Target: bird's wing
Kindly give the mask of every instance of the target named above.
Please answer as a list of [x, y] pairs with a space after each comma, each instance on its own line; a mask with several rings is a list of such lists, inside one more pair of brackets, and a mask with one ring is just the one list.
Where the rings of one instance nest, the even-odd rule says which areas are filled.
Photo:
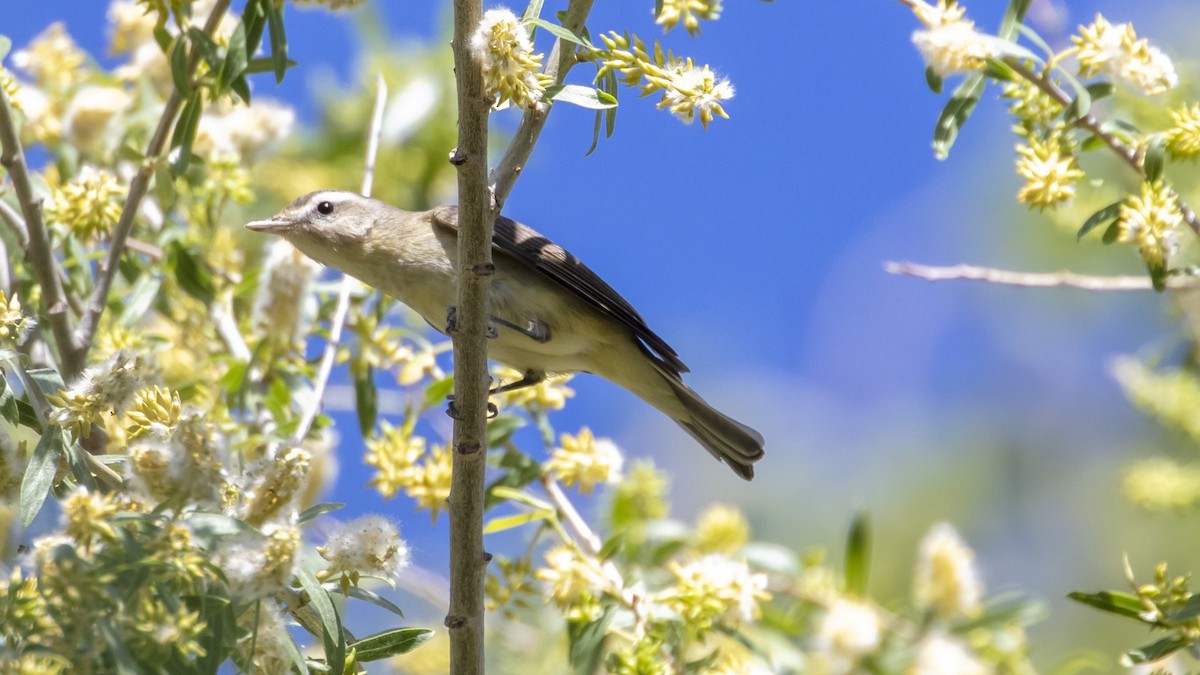
[[[676, 375], [689, 371], [672, 347], [650, 329], [635, 309], [610, 286], [572, 254], [532, 229], [516, 221], [500, 216], [494, 222], [492, 247], [529, 267], [537, 270], [611, 318], [628, 327], [638, 339], [644, 349]], [[443, 206], [432, 211], [435, 224], [458, 231], [458, 212], [455, 206]]]

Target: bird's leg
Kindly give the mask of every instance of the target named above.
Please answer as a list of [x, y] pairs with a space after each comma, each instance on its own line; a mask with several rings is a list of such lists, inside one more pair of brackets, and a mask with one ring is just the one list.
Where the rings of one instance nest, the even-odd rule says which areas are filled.
[[544, 343], [549, 341], [551, 336], [549, 327], [539, 319], [530, 320], [527, 326], [523, 327], [492, 315], [491, 320], [495, 323], [518, 332], [540, 343]]
[[[542, 383], [546, 378], [545, 372], [532, 370], [526, 370], [521, 379], [489, 389], [488, 396], [512, 391]], [[447, 413], [450, 417], [458, 419], [458, 411], [455, 404], [454, 395], [450, 393], [447, 397], [448, 404]], [[498, 406], [488, 401], [488, 419], [494, 418], [498, 413]]]
[[[456, 306], [449, 306], [447, 312], [446, 326], [444, 332], [448, 335], [453, 335], [457, 330], [457, 310]], [[487, 338], [494, 339], [498, 337], [498, 329], [490, 322], [487, 327]], [[489, 317], [495, 322], [500, 321], [494, 317]], [[503, 325], [512, 325], [506, 323]]]

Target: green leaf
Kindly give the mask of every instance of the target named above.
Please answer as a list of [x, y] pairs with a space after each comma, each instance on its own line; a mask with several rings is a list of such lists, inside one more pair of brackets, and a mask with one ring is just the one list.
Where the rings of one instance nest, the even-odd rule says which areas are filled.
[[121, 635], [113, 626], [110, 620], [104, 618], [99, 621], [100, 632], [108, 645], [111, 656], [115, 662], [115, 672], [119, 675], [138, 675], [144, 671], [134, 659]]
[[424, 407], [432, 407], [444, 401], [452, 394], [454, 386], [454, 380], [452, 374], [439, 380], [434, 381], [425, 388]]
[[149, 310], [157, 296], [162, 280], [162, 275], [155, 273], [149, 273], [140, 276], [127, 294], [121, 306], [120, 315], [120, 324], [127, 328], [132, 328], [145, 314]]
[[1200, 593], [1190, 596], [1181, 609], [1167, 617], [1168, 623], [1181, 623], [1194, 620], [1200, 616]]
[[316, 579], [311, 572], [301, 566], [297, 572], [297, 577], [303, 589], [309, 597], [310, 604], [320, 617], [322, 624], [322, 634], [327, 662], [333, 675], [341, 675], [344, 671], [346, 655], [346, 644], [342, 637], [342, 631], [340, 618], [329, 594]]
[[2, 371], [0, 371], [0, 414], [4, 419], [13, 424], [17, 424], [19, 419], [19, 411], [17, 405], [17, 400]]
[[424, 628], [399, 628], [381, 632], [361, 639], [355, 642], [351, 646], [355, 651], [357, 661], [364, 662], [379, 660], [410, 652], [420, 646], [433, 637], [435, 631]]
[[933, 148], [937, 159], [945, 159], [954, 143], [961, 127], [965, 124], [979, 100], [986, 86], [986, 79], [980, 74], [975, 74], [968, 77], [955, 91], [939, 117], [935, 128]]
[[507, 447], [497, 463], [498, 468], [506, 470], [504, 474], [488, 486], [485, 495], [485, 511], [490, 509], [506, 501], [505, 489], [515, 489], [523, 487], [542, 476], [542, 465], [534, 459], [512, 447]]
[[268, 0], [265, 4], [270, 31], [271, 56], [273, 60], [276, 83], [282, 82], [289, 64], [288, 55], [288, 46], [283, 18], [283, 3], [272, 2]]
[[1015, 80], [1019, 77], [1010, 65], [997, 58], [986, 58], [983, 72], [986, 76], [998, 81], [1010, 82]]
[[10, 51], [12, 46], [12, 42], [11, 39], [4, 35], [0, 35], [0, 60], [4, 59]]
[[374, 429], [377, 416], [377, 390], [373, 377], [373, 368], [364, 362], [357, 367], [351, 369], [354, 373], [354, 386], [357, 415], [361, 432], [364, 437], [369, 436]]
[[552, 23], [539, 18], [533, 18], [528, 20], [528, 24], [545, 29], [548, 32], [562, 40], [568, 41], [584, 47], [590, 47], [589, 42], [558, 24]]
[[37, 386], [39, 390], [45, 394], [49, 394], [53, 395], [64, 389], [65, 385], [60, 374], [55, 370], [48, 368], [29, 369], [26, 373], [29, 377]]
[[498, 447], [504, 444], [512, 435], [516, 430], [522, 428], [526, 423], [523, 418], [507, 414], [502, 414], [488, 421], [487, 426], [487, 441], [488, 447]]
[[554, 512], [540, 511], [534, 511], [495, 518], [485, 523], [483, 530], [483, 534], [490, 534], [516, 528], [532, 522], [546, 520], [552, 516]]
[[84, 455], [85, 451], [78, 443], [64, 444], [65, 454], [69, 468], [77, 483], [86, 487], [93, 492], [97, 490], [98, 486]]
[[[1076, 95], [1066, 107], [1063, 113], [1064, 119], [1068, 122], [1072, 122], [1086, 116], [1090, 111], [1092, 103], [1090, 92], [1084, 87], [1080, 86], [1075, 91]], [[1074, 78], [1069, 78], [1068, 81], [1074, 82]]]
[[235, 28], [231, 36], [218, 78], [217, 93], [221, 92], [242, 75], [248, 65], [249, 59], [246, 48], [247, 43], [246, 32], [246, 24], [243, 19]]
[[573, 621], [568, 624], [569, 650], [569, 662], [573, 673], [580, 675], [591, 675], [599, 669], [600, 661], [604, 653], [603, 646], [607, 632], [607, 628], [613, 617], [613, 612], [610, 608], [594, 621], [589, 622]]
[[319, 516], [339, 510], [345, 507], [345, 503], [328, 502], [326, 503], [320, 503], [306, 509], [298, 515], [298, 520], [301, 525]]
[[187, 46], [188, 42], [187, 34], [176, 37], [171, 47], [169, 61], [170, 69], [173, 82], [176, 89], [184, 98], [189, 97], [192, 93], [192, 86]]
[[588, 109], [603, 110], [617, 106], [617, 100], [606, 92], [590, 87], [568, 84], [570, 85], [554, 85], [546, 88], [544, 99], [573, 104]]
[[1030, 5], [1032, 0], [1012, 0], [1003, 18], [997, 34], [1003, 39], [1008, 40], [1013, 38], [1016, 34], [1019, 24], [1021, 24]]
[[1086, 85], [1086, 88], [1090, 95], [1093, 101], [1097, 101], [1112, 95], [1116, 92], [1116, 86], [1109, 82], [1097, 82]]
[[1106, 612], [1143, 621], [1142, 614], [1147, 609], [1138, 597], [1127, 593], [1103, 591], [1095, 593], [1072, 592], [1067, 595], [1068, 598]]
[[1127, 651], [1124, 655], [1132, 665], [1139, 665], [1159, 660], [1180, 649], [1192, 644], [1192, 639], [1180, 636], [1169, 636], [1151, 644], [1135, 649]]
[[1162, 135], [1154, 135], [1150, 139], [1146, 146], [1143, 165], [1146, 181], [1153, 183], [1162, 179], [1165, 165], [1165, 141]]
[[199, 91], [194, 91], [186, 102], [175, 127], [171, 143], [172, 150], [178, 150], [178, 156], [171, 168], [173, 175], [177, 176], [183, 174], [191, 160], [192, 150], [203, 108], [203, 101]]
[[242, 15], [243, 20], [246, 24], [246, 50], [247, 56], [252, 57], [257, 51], [261, 43], [262, 36], [266, 27], [267, 19], [265, 4], [269, 4], [272, 0], [249, 0], [244, 9]]
[[592, 142], [588, 149], [585, 153], [585, 157], [590, 156], [598, 146], [600, 129], [601, 129], [602, 121], [605, 111], [597, 111], [594, 124]]
[[956, 624], [953, 630], [959, 634], [966, 634], [978, 628], [997, 627], [1013, 624], [1024, 626], [1043, 620], [1048, 612], [1046, 602], [1012, 593], [992, 598], [987, 601], [981, 614], [969, 621]]
[[176, 200], [176, 193], [174, 179], [169, 170], [168, 166], [162, 164], [155, 167], [154, 171], [155, 191], [160, 203], [164, 209], [170, 209], [174, 204]]
[[176, 240], [172, 242], [166, 247], [167, 265], [174, 273], [175, 278], [185, 292], [201, 301], [206, 305], [210, 305], [215, 299], [216, 287], [208, 268], [199, 260], [195, 254], [180, 241]]
[[52, 423], [46, 430], [35, 449], [27, 467], [21, 483], [20, 500], [22, 523], [26, 528], [31, 524], [41, 508], [54, 482], [59, 462], [64, 450], [64, 440], [62, 427]]
[[1113, 221], [1106, 229], [1102, 236], [1102, 243], [1106, 245], [1114, 243], [1120, 235], [1120, 225], [1119, 221]]
[[871, 547], [869, 517], [866, 512], [859, 512], [852, 523], [847, 540], [845, 556], [845, 576], [847, 591], [852, 594], [862, 597], [866, 596], [869, 577], [869, 571]]
[[366, 601], [395, 614], [400, 617], [404, 617], [403, 611], [396, 605], [390, 601], [374, 592], [357, 586], [351, 586], [349, 590], [350, 597]]
[[925, 72], [925, 79], [927, 85], [933, 93], [940, 95], [943, 91], [944, 79], [930, 67], [926, 67]]
[[1097, 227], [1101, 225], [1112, 221], [1118, 217], [1121, 206], [1125, 200], [1119, 200], [1108, 205], [1098, 210], [1089, 217], [1077, 233], [1077, 241], [1081, 240], [1084, 236]]
[[[275, 68], [275, 59], [272, 57], [257, 57], [250, 60], [244, 73], [247, 74], [255, 74], [267, 72], [273, 72]], [[285, 69], [290, 69], [299, 65], [296, 61], [288, 59], [285, 62]]]
[[1151, 279], [1152, 285], [1155, 291], [1160, 293], [1165, 291], [1167, 287], [1167, 282], [1169, 275], [1169, 270], [1164, 263], [1155, 263], [1147, 262], [1147, 269]]

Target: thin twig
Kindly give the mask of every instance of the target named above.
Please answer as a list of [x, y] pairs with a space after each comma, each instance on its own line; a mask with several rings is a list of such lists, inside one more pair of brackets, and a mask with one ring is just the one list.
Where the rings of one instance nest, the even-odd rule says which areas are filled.
[[[491, 174], [493, 213], [498, 215], [530, 156], [548, 118], [552, 105], [539, 104], [527, 110], [505, 154]], [[557, 84], [562, 84], [568, 72], [577, 62], [575, 44], [558, 38], [547, 61], [546, 73]], [[564, 16], [563, 27], [577, 35], [581, 33], [594, 0], [570, 0]]]
[[557, 481], [551, 475], [545, 474], [541, 477], [541, 482], [545, 491], [563, 519], [573, 531], [577, 540], [582, 544], [588, 554], [595, 556], [599, 554], [601, 547], [601, 540], [592, 530], [562, 490]]
[[[114, 229], [106, 261], [100, 271], [96, 286], [88, 304], [87, 311], [75, 335], [78, 357], [72, 368], [64, 367], [64, 377], [74, 377], [79, 371], [93, 340], [108, 299], [126, 241], [154, 173], [154, 162], [163, 154], [171, 131], [183, 103], [183, 95], [175, 88], [167, 101], [157, 126], [148, 144], [142, 164], [131, 181], [126, 201], [119, 219]], [[203, 28], [204, 34], [210, 37], [214, 35], [220, 21], [228, 10], [231, 0], [217, 0]], [[200, 51], [194, 45], [190, 53], [187, 68], [187, 77], [191, 77], [200, 62]]]
[[0, 163], [9, 173], [24, 219], [27, 247], [26, 257], [30, 263], [41, 287], [42, 305], [53, 334], [65, 379], [73, 378], [82, 369], [83, 355], [74, 340], [68, 310], [69, 306], [61, 279], [60, 267], [52, 248], [49, 232], [42, 217], [41, 198], [35, 195], [8, 95], [0, 86]]
[[[1154, 290], [1151, 281], [1146, 275], [1099, 276], [1079, 274], [1064, 270], [1050, 273], [1030, 273], [961, 264], [950, 266], [931, 266], [907, 262], [889, 262], [884, 265], [885, 271], [891, 274], [911, 276], [931, 281], [972, 280], [1002, 285], [1028, 287], [1068, 287], [1094, 291], [1141, 291]], [[1166, 279], [1168, 288], [1183, 289], [1200, 287], [1200, 279], [1184, 276], [1171, 276]]]
[[[292, 444], [299, 444], [308, 433], [319, 409], [331, 374], [349, 310], [352, 292], [357, 282], [348, 275], [343, 275], [339, 288], [338, 298], [330, 325], [330, 331], [314, 382], [312, 397], [309, 406], [305, 408], [291, 440]], [[377, 88], [372, 119], [368, 135], [364, 171], [360, 194], [367, 197], [371, 196], [384, 113], [388, 90], [382, 74], [377, 74], [376, 83]]]

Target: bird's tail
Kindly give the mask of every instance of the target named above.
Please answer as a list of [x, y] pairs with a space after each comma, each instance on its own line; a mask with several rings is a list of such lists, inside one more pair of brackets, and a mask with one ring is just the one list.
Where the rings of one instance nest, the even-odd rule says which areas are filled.
[[683, 406], [688, 416], [671, 415], [675, 422], [694, 438], [717, 459], [727, 464], [738, 475], [747, 481], [754, 477], [753, 463], [764, 457], [764, 438], [756, 430], [731, 418], [712, 407], [695, 392], [679, 380], [664, 374], [666, 380]]

